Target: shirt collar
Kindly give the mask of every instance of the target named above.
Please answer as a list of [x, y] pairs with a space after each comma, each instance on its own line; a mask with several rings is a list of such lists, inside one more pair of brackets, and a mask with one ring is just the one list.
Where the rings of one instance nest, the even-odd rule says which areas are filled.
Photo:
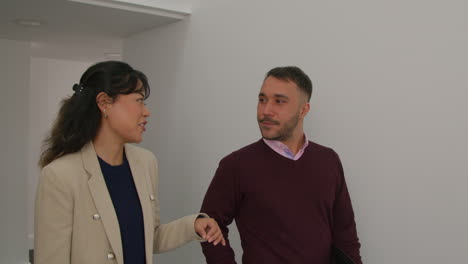
[[270, 140], [263, 138], [264, 142], [272, 149], [279, 154], [283, 156], [292, 160], [297, 160], [301, 157], [304, 152], [305, 148], [307, 147], [309, 143], [307, 134], [304, 131], [304, 140], [305, 138], [304, 144], [298, 152], [294, 155], [290, 149], [283, 143], [281, 141], [275, 140]]

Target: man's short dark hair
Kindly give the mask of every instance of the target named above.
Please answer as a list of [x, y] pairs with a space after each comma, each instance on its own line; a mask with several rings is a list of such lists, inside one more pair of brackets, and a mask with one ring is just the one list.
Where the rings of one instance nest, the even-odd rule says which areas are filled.
[[266, 74], [265, 79], [271, 76], [278, 79], [286, 81], [290, 81], [296, 84], [298, 88], [306, 94], [307, 98], [307, 102], [309, 102], [312, 94], [312, 83], [308, 75], [304, 73], [301, 69], [295, 66], [286, 66], [284, 67], [277, 67], [272, 69]]

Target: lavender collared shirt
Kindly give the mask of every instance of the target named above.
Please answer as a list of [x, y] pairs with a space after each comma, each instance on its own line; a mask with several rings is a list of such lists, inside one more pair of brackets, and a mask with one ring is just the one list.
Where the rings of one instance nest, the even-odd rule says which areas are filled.
[[264, 142], [272, 149], [279, 154], [289, 159], [293, 160], [297, 160], [301, 157], [304, 152], [305, 148], [307, 147], [309, 143], [308, 138], [306, 133], [304, 133], [304, 137], [305, 141], [304, 144], [300, 150], [294, 155], [290, 149], [283, 143], [279, 141], [275, 140], [270, 140], [263, 138]]

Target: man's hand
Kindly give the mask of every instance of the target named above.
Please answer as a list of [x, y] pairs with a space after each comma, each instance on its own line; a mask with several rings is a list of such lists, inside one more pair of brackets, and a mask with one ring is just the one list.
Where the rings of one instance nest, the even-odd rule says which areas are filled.
[[196, 232], [208, 242], [211, 243], [216, 246], [219, 242], [220, 243], [225, 247], [226, 243], [222, 233], [216, 221], [212, 218], [198, 218], [195, 220], [194, 227]]

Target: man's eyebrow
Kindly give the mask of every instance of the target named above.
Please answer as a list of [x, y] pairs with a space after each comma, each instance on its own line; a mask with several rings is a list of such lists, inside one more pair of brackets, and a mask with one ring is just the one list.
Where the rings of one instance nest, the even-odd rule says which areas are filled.
[[281, 94], [275, 94], [274, 96], [278, 98], [290, 99], [289, 98], [289, 97], [285, 95]]
[[[281, 98], [288, 99], [289, 101], [289, 97], [285, 95], [281, 94], [276, 94], [273, 96], [277, 98]], [[263, 96], [267, 96], [263, 93], [259, 93], [258, 97], [259, 95], [259, 97]]]

